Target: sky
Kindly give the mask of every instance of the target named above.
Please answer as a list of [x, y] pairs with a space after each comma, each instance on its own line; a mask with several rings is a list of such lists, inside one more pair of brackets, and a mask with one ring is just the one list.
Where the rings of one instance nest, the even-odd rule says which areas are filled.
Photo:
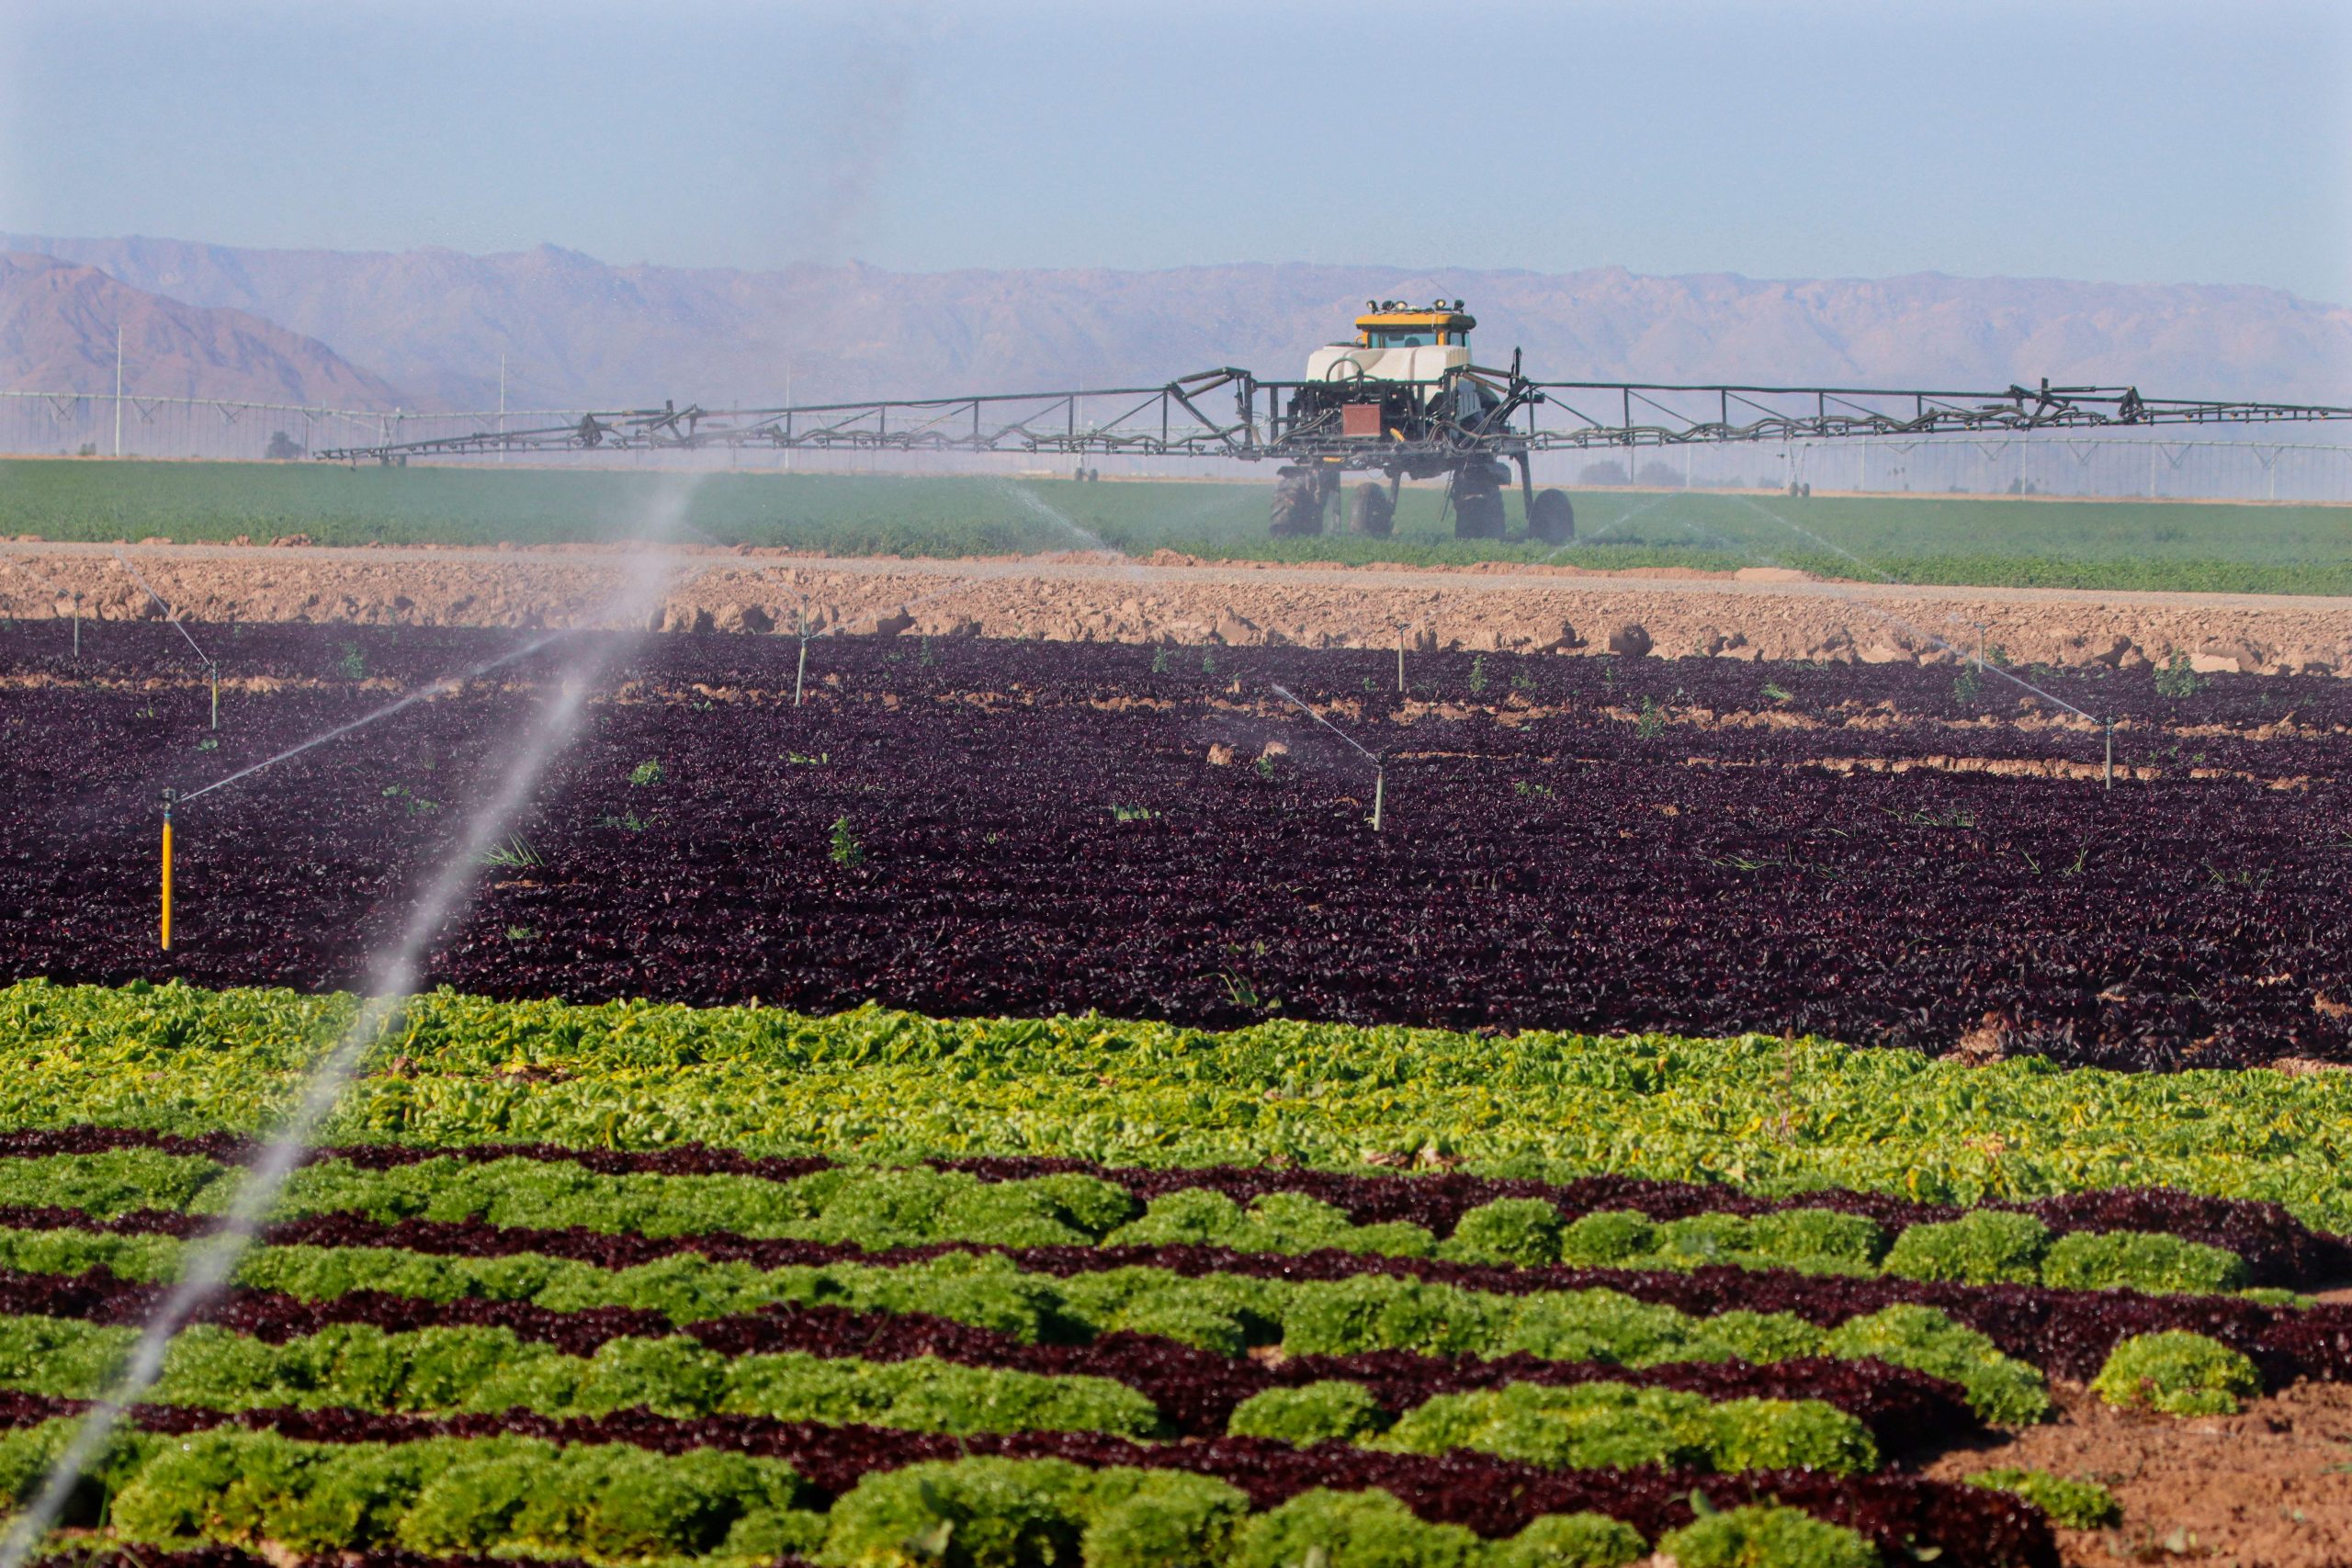
[[1897, 3], [1343, 4], [828, 4], [503, 0], [312, 3], [0, 0], [0, 230], [62, 236], [151, 235], [281, 248], [516, 250], [548, 242], [614, 262], [765, 268], [854, 259], [889, 269], [1164, 266], [1249, 261], [1855, 277], [1919, 272], [2267, 286], [2352, 304], [2352, 3], [2059, 0]]

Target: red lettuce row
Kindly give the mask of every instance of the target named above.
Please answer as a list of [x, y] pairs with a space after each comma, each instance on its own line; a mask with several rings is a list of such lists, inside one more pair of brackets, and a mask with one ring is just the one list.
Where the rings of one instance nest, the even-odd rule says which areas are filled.
[[[1262, 1194], [1295, 1191], [1334, 1205], [1358, 1225], [1408, 1221], [1446, 1237], [1468, 1210], [1502, 1198], [1535, 1198], [1553, 1203], [1569, 1219], [1597, 1210], [1634, 1209], [1662, 1222], [1714, 1213], [1751, 1215], [1798, 1208], [1822, 1208], [1867, 1216], [1891, 1232], [1958, 1218], [1966, 1209], [1843, 1189], [1766, 1198], [1734, 1187], [1603, 1175], [1560, 1183], [1449, 1173], [1399, 1176], [1250, 1167], [1174, 1168], [1111, 1167], [1077, 1159], [1030, 1156], [929, 1161], [987, 1180], [1015, 1180], [1064, 1172], [1090, 1175], [1126, 1188], [1142, 1203], [1182, 1190], [1211, 1189], [1245, 1204]], [[2276, 1203], [2211, 1197], [2167, 1189], [2114, 1189], [1979, 1206], [2032, 1213], [2056, 1233], [2132, 1231], [2160, 1232], [2236, 1253], [2258, 1284], [2303, 1288], [2352, 1274], [2352, 1239], [2313, 1230]], [[380, 1170], [442, 1157], [479, 1164], [510, 1158], [573, 1163], [598, 1175], [739, 1175], [786, 1182], [837, 1165], [820, 1156], [763, 1156], [697, 1145], [650, 1151], [589, 1149], [546, 1144], [495, 1144], [442, 1147], [373, 1144], [317, 1146], [306, 1155], [308, 1164], [334, 1160]], [[226, 1134], [194, 1136], [93, 1126], [0, 1132], [0, 1158], [92, 1153], [135, 1146], [241, 1164], [257, 1145]]]
[[[316, 1300], [242, 1288], [223, 1293], [201, 1320], [277, 1344], [340, 1324], [364, 1324], [395, 1333], [445, 1326], [495, 1327], [576, 1356], [590, 1356], [611, 1339], [684, 1334], [727, 1356], [793, 1352], [883, 1362], [922, 1358], [1050, 1376], [1093, 1376], [1118, 1382], [1145, 1395], [1182, 1437], [1217, 1437], [1240, 1402], [1265, 1391], [1340, 1378], [1363, 1383], [1393, 1416], [1442, 1394], [1526, 1382], [1561, 1387], [1599, 1381], [1676, 1389], [1718, 1401], [1747, 1397], [1822, 1400], [1854, 1415], [1888, 1454], [1931, 1451], [1982, 1429], [1957, 1387], [1939, 1379], [1881, 1362], [1805, 1357], [1760, 1366], [1738, 1361], [1668, 1363], [1637, 1370], [1605, 1363], [1553, 1361], [1520, 1353], [1490, 1359], [1383, 1352], [1289, 1358], [1278, 1365], [1225, 1356], [1160, 1337], [1120, 1330], [1084, 1344], [1031, 1344], [1006, 1334], [922, 1314], [860, 1313], [829, 1305], [775, 1306], [752, 1314], [678, 1326], [656, 1312], [616, 1307], [559, 1311], [526, 1303], [465, 1298], [444, 1302], [364, 1290]], [[0, 1273], [0, 1313], [126, 1325], [144, 1322], [164, 1291], [95, 1269], [74, 1277]]]
[[[1152, 678], [1125, 652], [1068, 649], [1038, 667], [1065, 694], [1089, 686], [1155, 705], [1010, 702], [990, 711], [954, 698], [1008, 687], [978, 653], [953, 676], [831, 645], [847, 680], [802, 710], [776, 705], [789, 652], [746, 638], [751, 700], [716, 703], [683, 726], [668, 703], [602, 705], [548, 779], [528, 834], [548, 864], [600, 871], [492, 890], [430, 958], [424, 983], [500, 996], [766, 1001], [822, 1013], [872, 999], [956, 1016], [1085, 1011], [1215, 1025], [1259, 1020], [1277, 997], [1284, 1017], [1478, 1027], [1804, 1031], [1853, 1042], [1943, 1050], [1995, 1015], [2011, 1046], [2064, 1062], [2154, 1069], [2352, 1056], [2352, 1031], [2324, 1005], [2352, 979], [2330, 911], [2352, 896], [2352, 867], [2324, 849], [2346, 817], [2343, 739], [2185, 742], [2162, 778], [2108, 794], [2079, 779], [1828, 771], [1808, 759], [2013, 751], [2092, 762], [2097, 739], [1996, 725], [1952, 732], [1801, 731], [1630, 722], [1644, 701], [1673, 716], [1697, 704], [1661, 660], [1488, 660], [1493, 691], [1460, 720], [1402, 713], [1380, 692], [1358, 692], [1358, 739], [1388, 754], [1389, 829], [1375, 838], [1363, 823], [1361, 758], [1279, 704], [1248, 670], [1296, 670], [1293, 690], [1332, 691], [1362, 656], [1299, 652]], [[16, 914], [0, 974], [114, 982], [139, 976], [319, 988], [356, 984], [398, 919], [400, 889], [451, 844], [458, 818], [387, 797], [380, 746], [332, 747], [243, 784], [187, 836], [186, 935], [159, 972], [145, 882], [123, 875], [113, 847], [51, 830], [64, 799], [150, 803], [163, 784], [187, 784], [195, 701], [126, 727], [120, 694], [51, 686], [11, 695], [21, 776], [0, 807], [0, 906]], [[401, 716], [401, 755], [433, 754], [435, 796], [460, 803], [481, 788], [529, 692], [490, 685]], [[346, 689], [252, 703], [214, 759], [223, 772], [353, 716], [368, 696]], [[1281, 737], [1291, 750], [1272, 777], [1204, 761], [1205, 722], [1244, 749]], [[2306, 774], [2303, 789], [2180, 775], [2226, 744], [2262, 779]], [[632, 662], [653, 690], [684, 694], [692, 652], [663, 646]], [[780, 726], [800, 753], [832, 759], [777, 792]], [[852, 865], [828, 858], [830, 828], [847, 814], [865, 852]], [[1764, 675], [1750, 666], [1690, 675], [1737, 682], [1753, 710]], [[628, 778], [649, 757], [666, 770], [659, 803]], [[1114, 801], [1174, 807], [1148, 823], [1117, 821]], [[2265, 869], [2262, 896], [2201, 868]], [[1850, 675], [1857, 698], [1919, 677]], [[1229, 944], [1254, 953], [1247, 988], [1231, 985]], [[2075, 882], [2030, 868], [2065, 865], [2096, 843]], [[1561, 930], [1539, 917], [1571, 905], [1590, 918]], [[741, 807], [748, 791], [774, 805], [754, 827]], [[2086, 898], [2115, 918], [2081, 921]]]
[[[1858, 1531], [1895, 1562], [1930, 1554], [1955, 1568], [2058, 1568], [2055, 1540], [2041, 1511], [2008, 1494], [1894, 1472], [1839, 1478], [1806, 1471], [1756, 1471], [1729, 1475], [1654, 1469], [1554, 1472], [1468, 1451], [1434, 1458], [1329, 1443], [1301, 1450], [1273, 1439], [1224, 1438], [1192, 1443], [1146, 1444], [1093, 1433], [933, 1434], [719, 1415], [678, 1421], [636, 1410], [594, 1418], [554, 1418], [518, 1413], [428, 1417], [335, 1409], [220, 1412], [181, 1406], [136, 1405], [129, 1413], [139, 1428], [169, 1436], [233, 1425], [314, 1442], [405, 1442], [430, 1437], [526, 1436], [561, 1444], [627, 1443], [667, 1454], [711, 1447], [786, 1461], [821, 1491], [839, 1496], [872, 1472], [969, 1456], [1060, 1459], [1096, 1468], [1117, 1465], [1205, 1474], [1238, 1487], [1261, 1510], [1316, 1487], [1386, 1490], [1427, 1521], [1462, 1525], [1491, 1539], [1514, 1534], [1538, 1515], [1591, 1510], [1623, 1519], [1651, 1540], [1692, 1520], [1694, 1494], [1717, 1509], [1775, 1499]], [[88, 1402], [0, 1393], [0, 1426], [17, 1427], [79, 1414]]]

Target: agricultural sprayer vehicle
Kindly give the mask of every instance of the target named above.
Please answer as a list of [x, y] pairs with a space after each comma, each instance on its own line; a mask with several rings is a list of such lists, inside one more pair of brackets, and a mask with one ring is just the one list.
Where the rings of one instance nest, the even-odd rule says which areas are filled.
[[[1516, 477], [1528, 537], [1562, 545], [1575, 539], [1573, 502], [1564, 491], [1533, 487], [1532, 458], [1552, 451], [1854, 437], [2085, 431], [2167, 425], [2235, 426], [2352, 418], [2352, 407], [2143, 397], [2134, 386], [2016, 386], [1985, 391], [1532, 380], [1514, 349], [1508, 370], [1476, 364], [1468, 341], [1476, 322], [1458, 299], [1417, 306], [1396, 300], [1368, 300], [1352, 339], [1314, 350], [1300, 380], [1268, 380], [1234, 367], [1204, 371], [1157, 387], [978, 395], [766, 408], [663, 407], [582, 413], [576, 422], [525, 430], [488, 429], [429, 439], [321, 449], [319, 459], [403, 465], [412, 457], [725, 448], [763, 451], [1041, 453], [1076, 461], [1109, 455], [1273, 462], [1278, 467], [1270, 531], [1278, 536], [1321, 534], [1342, 509], [1346, 526], [1361, 535], [1387, 536], [1404, 480], [1442, 479], [1458, 537], [1503, 538], [1508, 487]], [[1340, 503], [1348, 475], [1364, 476]]]

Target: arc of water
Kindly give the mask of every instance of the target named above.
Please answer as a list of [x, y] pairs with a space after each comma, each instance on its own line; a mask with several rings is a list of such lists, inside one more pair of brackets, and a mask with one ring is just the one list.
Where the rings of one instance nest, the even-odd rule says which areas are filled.
[[182, 806], [327, 742], [373, 724], [429, 697], [457, 689], [468, 681], [520, 660], [547, 647], [556, 639], [552, 633], [504, 655], [453, 675], [443, 677], [354, 720], [337, 727], [178, 797]]
[[1312, 708], [1283, 686], [1276, 683], [1270, 686], [1272, 691], [1297, 707], [1310, 718], [1339, 738], [1377, 767], [1383, 765], [1382, 758], [1368, 750]]
[[209, 667], [212, 663], [180, 620], [175, 610], [147, 581], [119, 549], [113, 552], [116, 560], [164, 613], [167, 622], [175, 627], [196, 655], [200, 664]]
[[[1851, 552], [1826, 539], [1744, 494], [1737, 498], [1768, 518], [1852, 563], [1883, 586], [1899, 586]], [[1849, 593], [1830, 583], [1830, 591], [1848, 603], [1962, 658], [1970, 656], [1947, 639], [1872, 602]], [[2075, 705], [2023, 679], [2003, 666], [1980, 663], [1980, 668], [2088, 722], [2098, 722], [2094, 716]]]

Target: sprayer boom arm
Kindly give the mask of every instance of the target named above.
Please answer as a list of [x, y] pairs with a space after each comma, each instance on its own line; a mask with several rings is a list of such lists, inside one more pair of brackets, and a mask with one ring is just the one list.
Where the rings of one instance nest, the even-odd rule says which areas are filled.
[[[1333, 462], [1353, 468], [1584, 448], [1666, 446], [1697, 443], [2087, 430], [2162, 425], [2238, 425], [2352, 419], [2352, 407], [2147, 398], [2132, 387], [2011, 387], [1996, 391], [1535, 381], [1516, 373], [1471, 366], [1448, 372], [1435, 398], [1422, 386], [1412, 394], [1430, 412], [1408, 433], [1351, 428], [1325, 384], [1260, 379], [1246, 370], [1221, 367], [1154, 387], [717, 410], [693, 406], [586, 412], [575, 423], [525, 430], [482, 430], [428, 439], [320, 449], [317, 458], [351, 463], [485, 455], [697, 450], [1023, 453], [1080, 457], [1099, 455]], [[1354, 381], [1339, 402], [1377, 398], [1389, 384]], [[1221, 419], [1202, 405], [1231, 396], [1232, 417]]]

